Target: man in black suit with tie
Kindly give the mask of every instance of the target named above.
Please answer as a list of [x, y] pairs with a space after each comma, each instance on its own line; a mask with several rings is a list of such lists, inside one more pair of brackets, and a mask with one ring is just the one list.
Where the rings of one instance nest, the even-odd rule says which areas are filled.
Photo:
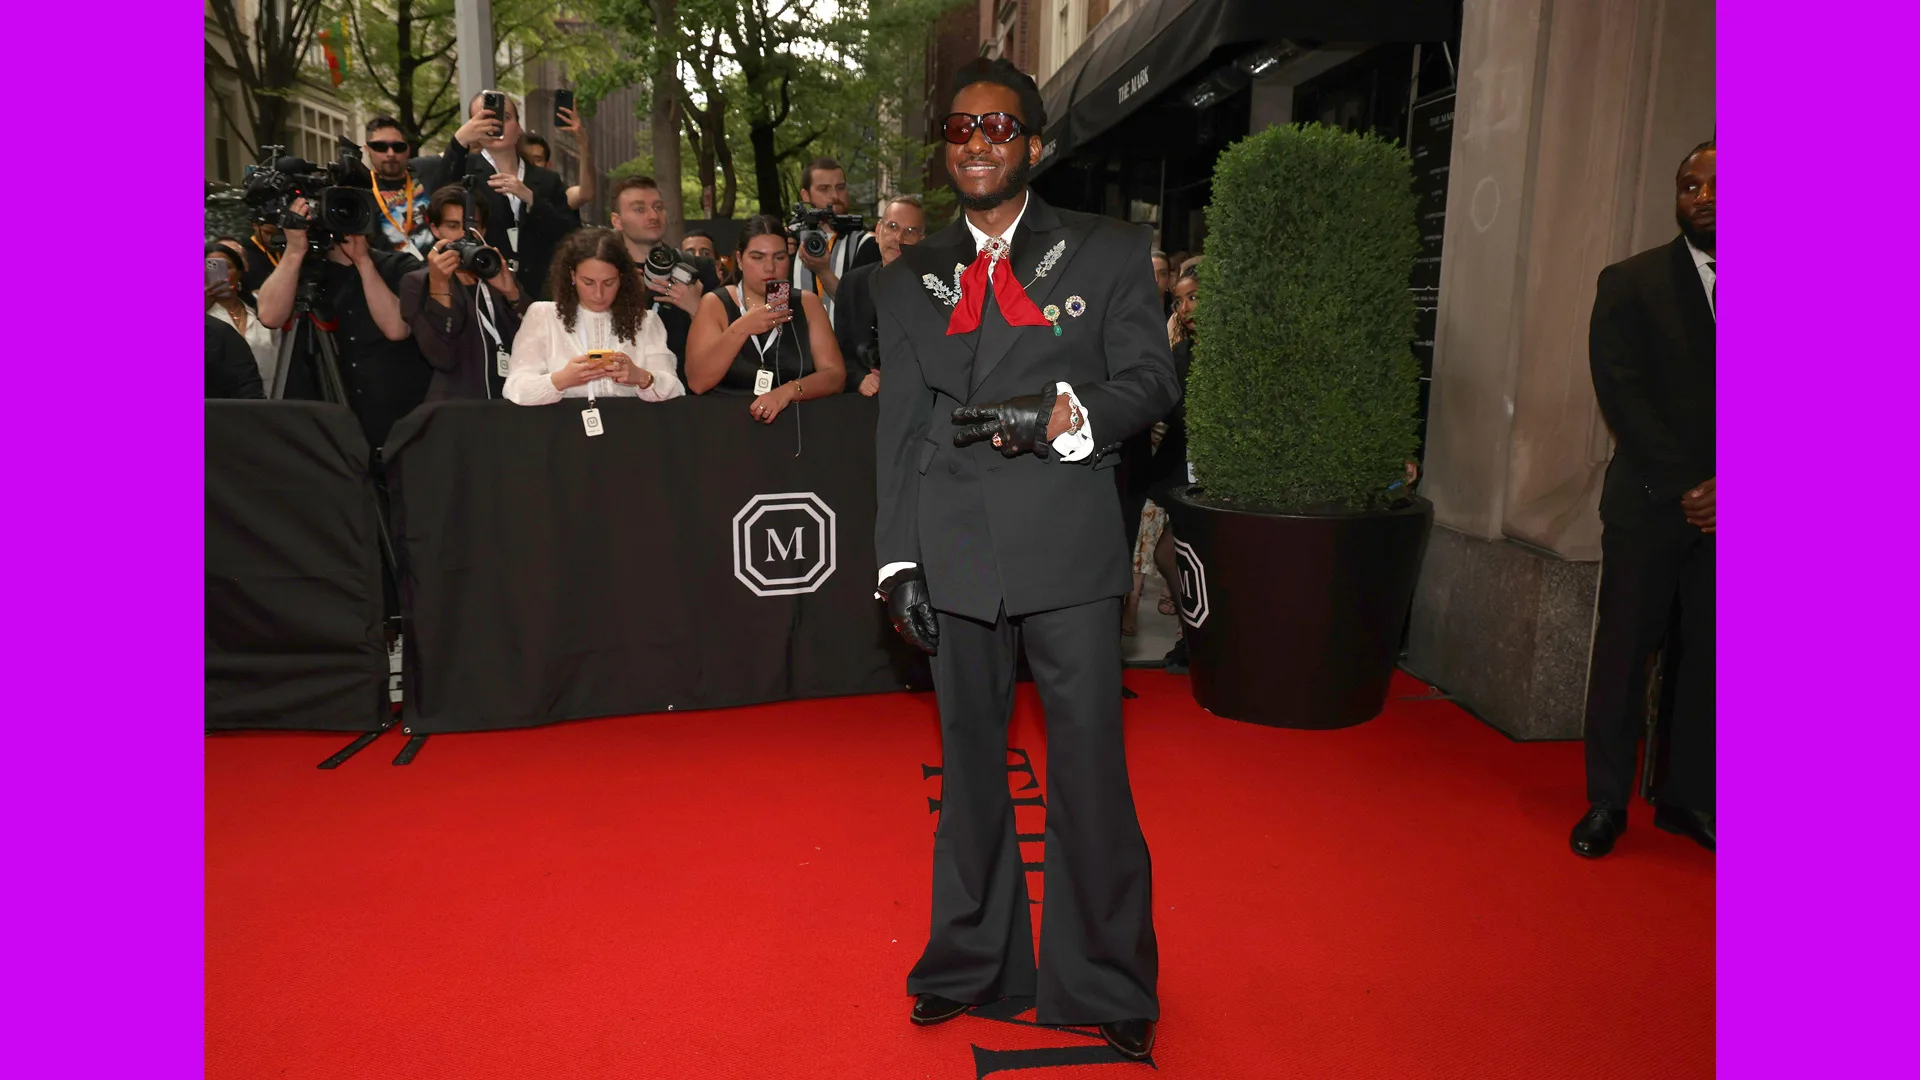
[[[1119, 614], [1132, 577], [1108, 449], [1167, 413], [1179, 397], [1150, 260], [1148, 230], [1106, 218], [1055, 210], [1027, 188], [1026, 177], [1040, 159], [1044, 109], [1034, 81], [1003, 59], [976, 59], [960, 69], [945, 126], [946, 165], [965, 215], [873, 275], [881, 358], [876, 549], [888, 615], [905, 638], [932, 655], [943, 742], [943, 800], [935, 844], [930, 938], [908, 981], [916, 1024], [936, 1023], [996, 998], [1033, 996], [1040, 1024], [1097, 1025], [1118, 1052], [1139, 1060], [1149, 1056], [1159, 1012], [1149, 853], [1135, 814], [1122, 738]], [[1039, 965], [1034, 964], [1028, 897], [1007, 778], [1006, 733], [1013, 702], [1017, 652], [1023, 643], [1045, 711], [1048, 738], [1045, 906]]]
[[563, 237], [580, 227], [579, 215], [568, 203], [565, 183], [556, 173], [520, 158], [518, 150], [521, 128], [518, 101], [503, 93], [506, 116], [487, 127], [475, 127], [475, 121], [492, 119], [481, 114], [484, 94], [497, 91], [484, 91], [469, 102], [469, 120], [457, 133], [438, 165], [439, 174], [449, 182], [472, 176], [475, 202], [486, 201], [487, 242], [510, 261], [520, 285], [536, 300], [548, 298], [545, 279], [554, 253]]
[[1584, 731], [1590, 809], [1573, 831], [1570, 845], [1583, 857], [1605, 856], [1626, 826], [1626, 808], [1634, 778], [1647, 663], [1661, 641], [1678, 600], [1681, 632], [1668, 678], [1674, 680], [1670, 770], [1658, 794], [1655, 826], [1692, 838], [1710, 850], [1715, 846], [1714, 683], [1715, 446], [1715, 147], [1709, 141], [1688, 154], [1677, 175], [1676, 213], [1681, 237], [1602, 270], [1590, 331], [1590, 360], [1596, 396], [1617, 443], [1602, 492], [1603, 564]]

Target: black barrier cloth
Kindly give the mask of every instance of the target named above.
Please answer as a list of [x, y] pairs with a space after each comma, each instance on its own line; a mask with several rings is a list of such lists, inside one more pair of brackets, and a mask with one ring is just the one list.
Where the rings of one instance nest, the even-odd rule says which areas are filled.
[[[428, 404], [396, 425], [385, 449], [407, 622], [405, 669], [407, 728], [416, 733], [512, 728], [581, 718], [727, 706], [928, 686], [925, 663], [892, 632], [874, 592], [874, 400], [841, 394], [791, 407], [770, 427], [752, 421], [741, 398], [691, 398], [662, 403], [601, 399], [604, 435], [587, 437], [578, 398], [535, 408], [488, 401]], [[796, 419], [804, 451], [796, 457]]]
[[379, 728], [387, 712], [388, 673], [374, 487], [368, 471], [370, 452], [359, 423], [348, 408], [316, 402], [208, 400], [205, 425], [206, 726], [210, 729], [268, 728], [367, 731]]

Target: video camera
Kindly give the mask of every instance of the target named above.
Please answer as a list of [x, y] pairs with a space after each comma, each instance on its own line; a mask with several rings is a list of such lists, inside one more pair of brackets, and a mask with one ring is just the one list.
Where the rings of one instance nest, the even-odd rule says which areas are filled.
[[[283, 229], [306, 229], [310, 247], [321, 252], [341, 236], [373, 234], [382, 211], [372, 191], [372, 175], [360, 160], [358, 148], [342, 140], [339, 161], [318, 166], [296, 157], [282, 157], [283, 146], [264, 146], [262, 163], [249, 170], [241, 192], [255, 224], [274, 224]], [[305, 219], [292, 212], [292, 204], [297, 197], [307, 199], [311, 216]]]
[[787, 231], [796, 238], [803, 253], [816, 258], [825, 254], [829, 247], [825, 230], [829, 228], [840, 235], [865, 229], [864, 219], [856, 215], [842, 215], [830, 208], [818, 209], [797, 202], [794, 209], [793, 217], [787, 226]]

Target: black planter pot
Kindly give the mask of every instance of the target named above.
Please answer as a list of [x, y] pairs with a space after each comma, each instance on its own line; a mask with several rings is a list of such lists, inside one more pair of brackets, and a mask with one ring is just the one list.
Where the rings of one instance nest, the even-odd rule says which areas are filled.
[[1423, 498], [1397, 509], [1347, 514], [1274, 514], [1220, 509], [1189, 501], [1199, 486], [1177, 488], [1168, 507], [1182, 576], [1181, 603], [1194, 697], [1201, 706], [1221, 717], [1291, 728], [1329, 729], [1355, 725], [1378, 715], [1383, 710], [1432, 517], [1432, 504]]

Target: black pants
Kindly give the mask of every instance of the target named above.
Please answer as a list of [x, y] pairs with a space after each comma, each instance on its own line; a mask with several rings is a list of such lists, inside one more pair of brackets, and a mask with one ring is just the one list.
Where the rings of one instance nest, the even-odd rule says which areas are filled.
[[[1007, 996], [1035, 996], [1038, 1023], [1082, 1025], [1137, 1018], [1158, 1019], [1157, 946], [1151, 916], [1151, 872], [1148, 848], [1139, 827], [1127, 774], [1121, 719], [1121, 669], [1118, 597], [989, 624], [942, 612], [933, 667], [943, 738], [942, 805], [934, 847], [931, 931], [925, 951], [909, 976], [908, 990], [976, 1004]], [[1045, 711], [1047, 746], [1044, 914], [1036, 973], [1029, 903], [1008, 780], [1006, 735], [1014, 700], [1015, 661], [1022, 639]]]
[[1626, 529], [1607, 524], [1603, 533], [1603, 564], [1585, 721], [1585, 743], [1589, 801], [1626, 808], [1636, 772], [1636, 743], [1643, 729], [1646, 664], [1663, 641], [1676, 598], [1680, 604], [1678, 665], [1664, 677], [1674, 680], [1670, 768], [1656, 797], [1665, 804], [1711, 812], [1715, 806], [1715, 631], [1714, 538], [1688, 526], [1678, 530]]

